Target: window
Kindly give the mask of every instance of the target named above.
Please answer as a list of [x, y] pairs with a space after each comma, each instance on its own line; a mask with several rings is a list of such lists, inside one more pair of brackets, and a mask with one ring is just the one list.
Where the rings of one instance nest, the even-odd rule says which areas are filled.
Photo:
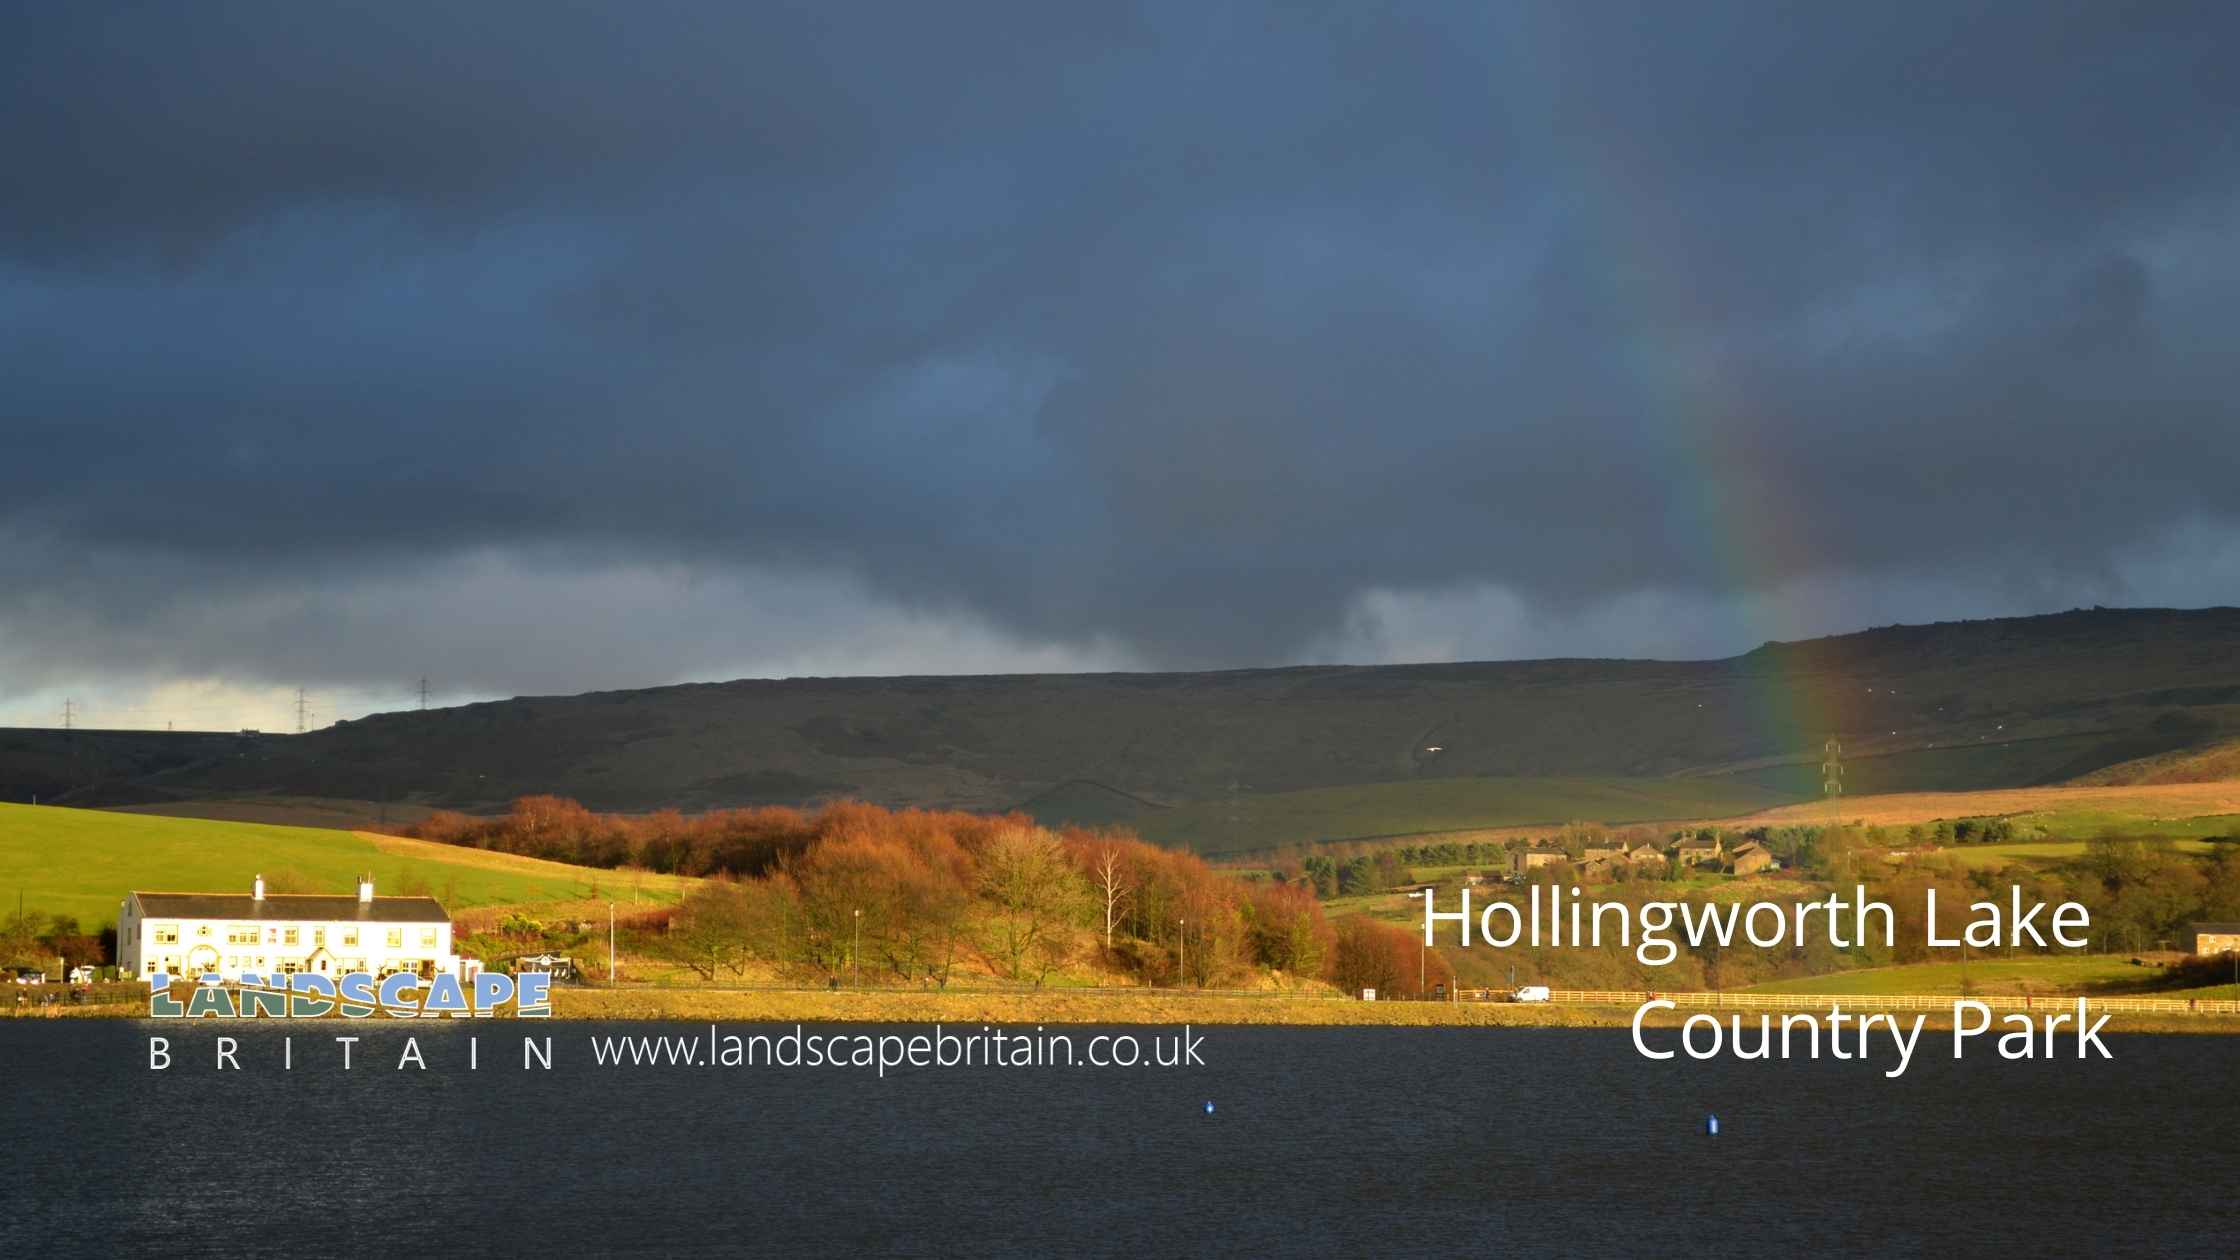
[[197, 926], [196, 935], [201, 938], [208, 938], [211, 934], [211, 929], [209, 924], [205, 923]]
[[421, 944], [423, 948], [433, 949], [436, 945], [437, 933], [434, 929], [425, 929], [421, 934]]
[[313, 944], [317, 946], [324, 946], [325, 942], [325, 930], [322, 928], [314, 928], [312, 936]]
[[354, 928], [347, 928], [342, 931], [341, 942], [343, 946], [356, 947], [359, 942], [359, 931]]
[[228, 944], [256, 944], [260, 938], [258, 926], [254, 924], [235, 924], [229, 926], [226, 939]]
[[290, 927], [283, 932], [283, 943], [290, 945], [296, 945], [300, 943], [300, 929]]
[[393, 949], [402, 948], [403, 934], [402, 929], [390, 929], [387, 933], [386, 943], [389, 948]]
[[178, 926], [171, 924], [159, 924], [151, 927], [152, 940], [158, 944], [176, 944], [180, 940]]

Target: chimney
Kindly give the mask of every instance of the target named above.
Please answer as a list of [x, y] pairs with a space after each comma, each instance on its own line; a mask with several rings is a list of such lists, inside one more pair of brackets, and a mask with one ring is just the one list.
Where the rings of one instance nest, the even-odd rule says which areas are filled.
[[370, 904], [374, 898], [374, 887], [373, 878], [369, 873], [360, 877], [357, 890], [357, 899], [362, 904]]
[[260, 902], [265, 899], [265, 882], [260, 873], [253, 878], [252, 899]]

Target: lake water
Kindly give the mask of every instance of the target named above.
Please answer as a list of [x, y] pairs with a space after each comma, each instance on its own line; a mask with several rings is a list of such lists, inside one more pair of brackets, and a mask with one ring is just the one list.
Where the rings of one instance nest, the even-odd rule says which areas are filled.
[[[236, 1025], [0, 1020], [1, 1116], [0, 1255], [661, 1254], [1464, 1254], [2240, 1254], [2240, 1042], [2214, 1037], [2110, 1036], [2114, 1061], [2000, 1062], [1985, 1043], [1958, 1063], [1934, 1030], [1899, 1080], [1886, 1043], [1877, 1062], [1647, 1062], [1621, 1030], [1199, 1029], [1204, 1067], [865, 1069], [596, 1066], [592, 1036], [699, 1033], [707, 1026], [570, 1023]], [[520, 1069], [522, 1033], [554, 1038], [551, 1071]], [[212, 1070], [214, 1038], [239, 1037], [241, 1071]], [[148, 1035], [170, 1036], [176, 1066], [147, 1070]], [[427, 1069], [396, 1070], [406, 1036], [417, 1036]], [[360, 1036], [347, 1072], [332, 1036]], [[294, 1068], [281, 1068], [282, 1034], [294, 1035]], [[467, 1070], [470, 1031], [482, 1066]]]

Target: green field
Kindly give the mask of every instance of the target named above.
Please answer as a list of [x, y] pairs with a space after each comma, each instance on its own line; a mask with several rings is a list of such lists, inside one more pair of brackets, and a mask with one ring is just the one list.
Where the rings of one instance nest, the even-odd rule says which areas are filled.
[[1673, 778], [1669, 779], [1476, 777], [1435, 779], [1308, 789], [1201, 802], [1138, 814], [1130, 821], [1148, 840], [1210, 854], [1241, 852], [1307, 842], [1511, 826], [1558, 825], [1577, 819], [1613, 823], [1727, 816], [1749, 812], [1794, 799], [1760, 787], [1722, 778]]
[[2197, 840], [2240, 835], [2240, 816], [2229, 814], [2206, 814], [2192, 817], [2160, 818], [2107, 810], [2064, 809], [2037, 811], [2018, 816], [2017, 822], [2052, 836], [2079, 838], [2107, 834], [2160, 837], [2178, 840]]
[[688, 882], [676, 877], [599, 870], [425, 842], [335, 830], [148, 816], [0, 803], [0, 912], [13, 913], [19, 894], [25, 911], [73, 915], [89, 930], [114, 922], [119, 902], [128, 890], [213, 892], [246, 891], [259, 873], [280, 891], [348, 893], [360, 873], [371, 872], [381, 893], [422, 892], [439, 897], [452, 912], [476, 906], [587, 901], [602, 895], [670, 902]]

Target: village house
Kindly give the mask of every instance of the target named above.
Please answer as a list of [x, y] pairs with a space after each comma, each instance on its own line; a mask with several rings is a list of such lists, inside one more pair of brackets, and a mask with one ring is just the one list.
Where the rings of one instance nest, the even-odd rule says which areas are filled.
[[1734, 875], [1747, 876], [1777, 865], [1773, 855], [1763, 844], [1754, 841], [1739, 846], [1730, 854], [1729, 862]]
[[371, 875], [359, 879], [356, 896], [267, 894], [260, 874], [247, 894], [130, 892], [120, 906], [117, 929], [119, 968], [128, 976], [278, 974], [410, 973], [428, 979], [441, 972], [459, 973], [461, 960], [452, 952], [452, 924], [442, 904], [427, 896], [376, 896]]
[[1568, 855], [1561, 848], [1532, 847], [1516, 850], [1513, 859], [1515, 873], [1522, 874], [1538, 868], [1568, 861]]
[[2190, 953], [2203, 956], [2240, 952], [2240, 922], [2196, 922], [2187, 925], [2186, 935], [2190, 942]]
[[1681, 840], [1674, 845], [1671, 851], [1672, 857], [1687, 865], [1695, 865], [1719, 861], [1724, 853], [1723, 843], [1717, 836], [1706, 839], [1690, 838]]

